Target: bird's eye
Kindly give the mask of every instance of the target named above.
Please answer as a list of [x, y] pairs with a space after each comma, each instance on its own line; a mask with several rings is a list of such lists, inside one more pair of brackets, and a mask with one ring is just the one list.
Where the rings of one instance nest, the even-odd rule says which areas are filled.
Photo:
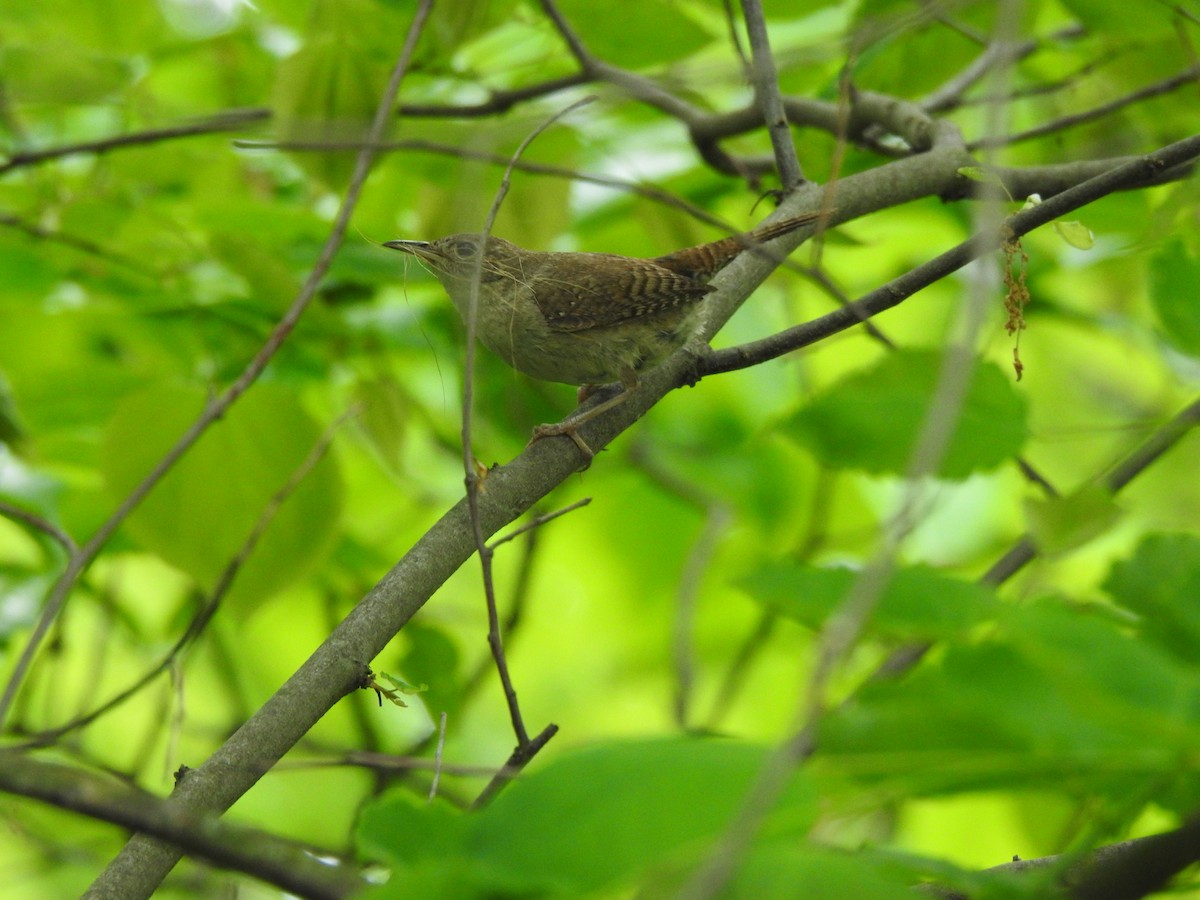
[[454, 246], [454, 253], [461, 259], [468, 259], [474, 256], [476, 252], [476, 243], [466, 240], [459, 240]]

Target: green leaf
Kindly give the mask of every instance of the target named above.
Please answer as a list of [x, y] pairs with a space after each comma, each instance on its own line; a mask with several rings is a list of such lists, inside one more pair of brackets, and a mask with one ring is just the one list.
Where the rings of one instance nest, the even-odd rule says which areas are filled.
[[[942, 358], [932, 351], [902, 351], [890, 354], [871, 369], [849, 375], [784, 423], [785, 432], [805, 445], [823, 465], [835, 468], [861, 469], [876, 474], [902, 475], [906, 471], [916, 438], [925, 420]], [[975, 472], [993, 469], [1020, 451], [1026, 436], [1026, 403], [998, 367], [986, 362], [975, 367], [956, 427], [938, 474], [948, 479], [964, 479]]]
[[[910, 95], [917, 95], [938, 86], [970, 59], [970, 53], [963, 41], [944, 29], [912, 27], [913, 7], [907, 0], [866, 0], [853, 5], [854, 25], [848, 37], [856, 48], [855, 83], [881, 90], [888, 90], [887, 85], [904, 84]], [[976, 8], [991, 8], [991, 4], [975, 4]]]
[[442, 803], [416, 806], [409, 792], [396, 792], [368, 805], [359, 821], [357, 836], [359, 853], [367, 858], [400, 862], [423, 856], [450, 859], [462, 853], [473, 822], [471, 818], [464, 816]]
[[504, 17], [494, 5], [486, 0], [457, 0], [457, 2], [435, 4], [431, 11], [425, 37], [430, 41], [436, 41], [442, 51], [448, 56], [462, 48], [464, 44], [479, 35], [488, 33], [493, 29], [504, 24]]
[[1200, 261], [1186, 249], [1182, 241], [1173, 240], [1153, 257], [1151, 269], [1151, 299], [1162, 328], [1168, 340], [1180, 351], [1196, 356], [1200, 356], [1200, 294]]
[[[118, 400], [143, 383], [137, 371], [142, 355], [138, 352], [128, 353], [131, 327], [119, 328], [125, 321], [93, 304], [73, 305], [70, 300], [54, 315], [31, 314], [33, 308], [15, 304], [11, 312], [0, 304], [0, 333], [20, 335], [20, 340], [0, 341], [0, 361], [21, 414], [21, 420], [39, 454], [55, 459], [81, 462], [90, 467], [95, 461], [91, 446], [108, 421]], [[170, 372], [170, 363], [155, 358], [164, 375]], [[80, 435], [87, 435], [86, 449], [80, 442]]]
[[958, 168], [957, 173], [971, 180], [997, 187], [1003, 190], [1007, 193], [1007, 188], [998, 173], [984, 167], [974, 166]]
[[1053, 223], [1053, 227], [1057, 234], [1067, 243], [1074, 248], [1082, 250], [1090, 250], [1094, 246], [1095, 238], [1092, 230], [1081, 222], [1074, 220], [1067, 221], [1057, 221]]
[[398, 472], [410, 419], [412, 415], [412, 402], [402, 385], [389, 375], [379, 375], [374, 377], [358, 379], [354, 387], [354, 399], [361, 409], [358, 419], [365, 436], [388, 467]]
[[1130, 778], [1159, 777], [1164, 770], [1187, 775], [1186, 761], [1200, 737], [1200, 673], [1130, 635], [1127, 627], [1111, 618], [1049, 600], [1018, 607], [999, 606], [998, 627], [979, 643], [950, 646], [942, 659], [921, 668], [902, 682], [877, 682], [861, 690], [855, 701], [832, 714], [824, 725], [820, 747], [847, 773], [866, 781], [897, 779], [909, 793], [1037, 785], [1061, 787], [1079, 780], [1099, 791], [1106, 782], [1116, 790]]
[[914, 885], [929, 868], [877, 853], [868, 848], [848, 851], [783, 841], [751, 851], [739, 869], [729, 890], [720, 896], [734, 900], [793, 900], [798, 896], [797, 885], [803, 885], [802, 897], [806, 900], [841, 900], [852, 897], [856, 900], [912, 900]]
[[1070, 495], [1043, 499], [1036, 498], [1027, 500], [1025, 506], [1031, 537], [1040, 551], [1050, 557], [1078, 548], [1109, 530], [1120, 518], [1122, 511], [1108, 488], [1102, 484], [1097, 483], [1085, 487]]
[[[391, 794], [365, 809], [358, 827], [359, 843], [364, 852], [397, 866], [397, 881], [403, 883], [406, 869], [437, 861], [445, 868], [457, 868], [492, 886], [489, 895], [550, 891], [573, 896], [623, 884], [652, 868], [694, 865], [703, 859], [710, 842], [723, 832], [767, 759], [768, 749], [734, 741], [689, 738], [599, 745], [568, 754], [514, 783], [479, 815], [452, 817], [440, 806], [416, 809], [408, 792]], [[797, 773], [761, 832], [765, 839], [804, 834], [817, 813], [812, 787]]]
[[[278, 133], [280, 141], [346, 143], [351, 144], [366, 137], [387, 81], [387, 68], [376, 59], [375, 55], [346, 37], [355, 28], [353, 17], [368, 19], [374, 14], [370, 4], [332, 4], [326, 0], [319, 0], [313, 19], [332, 23], [328, 29], [314, 29], [314, 36], [298, 51], [279, 65], [273, 96]], [[350, 176], [357, 151], [352, 148], [342, 151], [295, 151], [295, 159], [308, 171], [334, 189], [341, 189]]]
[[1133, 557], [1114, 566], [1104, 585], [1105, 590], [1119, 603], [1142, 616], [1141, 630], [1182, 659], [1195, 666], [1200, 659], [1200, 538], [1192, 534], [1159, 535], [1147, 536], [1138, 547]]
[[[241, 548], [274, 494], [282, 488], [317, 442], [322, 431], [301, 406], [293, 392], [279, 385], [260, 384], [238, 401], [172, 469], [129, 518], [125, 529], [142, 545], [193, 576], [204, 588], [211, 589], [222, 570]], [[280, 507], [236, 581], [233, 597], [256, 602], [306, 574], [322, 560], [334, 536], [343, 490], [335, 467], [327, 454]], [[201, 391], [161, 385], [123, 399], [110, 422], [102, 451], [101, 469], [113, 498], [123, 498], [139, 483], [196, 418], [205, 402]]]
[[[958, 635], [987, 617], [991, 608], [992, 592], [977, 584], [947, 577], [928, 567], [914, 567], [899, 570], [888, 584], [870, 623], [871, 633], [908, 640]], [[776, 612], [813, 629], [818, 629], [839, 607], [857, 576], [852, 570], [844, 568], [820, 568], [798, 563], [779, 562], [766, 565], [739, 583], [756, 601]]]

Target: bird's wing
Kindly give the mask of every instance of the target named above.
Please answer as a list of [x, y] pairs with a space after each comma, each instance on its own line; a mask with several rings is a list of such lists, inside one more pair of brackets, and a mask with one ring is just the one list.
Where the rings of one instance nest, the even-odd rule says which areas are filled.
[[694, 303], [714, 289], [694, 279], [658, 266], [647, 260], [636, 260], [602, 254], [560, 254], [574, 259], [565, 259], [552, 266], [545, 266], [531, 285], [535, 300], [549, 327], [557, 332], [577, 332], [607, 327]]

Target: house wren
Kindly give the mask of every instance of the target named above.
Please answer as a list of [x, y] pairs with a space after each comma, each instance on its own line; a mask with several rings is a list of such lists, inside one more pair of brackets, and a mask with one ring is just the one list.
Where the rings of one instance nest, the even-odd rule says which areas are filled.
[[[593, 385], [621, 381], [623, 392], [556, 425], [543, 425], [534, 430], [534, 439], [554, 435], [569, 435], [589, 460], [593, 453], [575, 431], [580, 424], [625, 400], [638, 383], [638, 374], [654, 367], [691, 338], [699, 325], [696, 313], [699, 301], [715, 289], [706, 282], [748, 247], [764, 243], [819, 219], [815, 212], [784, 219], [743, 234], [653, 258], [633, 258], [604, 253], [528, 251], [497, 237], [488, 237], [480, 269], [476, 321], [478, 340], [517, 370], [538, 379], [584, 386], [581, 400]], [[392, 240], [382, 246], [412, 254], [430, 267], [466, 321], [481, 241], [479, 234], [454, 234], [431, 242]]]

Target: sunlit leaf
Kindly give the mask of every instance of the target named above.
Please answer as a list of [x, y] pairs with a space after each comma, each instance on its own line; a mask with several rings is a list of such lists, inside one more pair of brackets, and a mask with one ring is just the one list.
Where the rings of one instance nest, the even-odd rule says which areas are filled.
[[1094, 246], [1095, 238], [1090, 228], [1078, 221], [1057, 221], [1052, 224], [1055, 231], [1072, 247], [1082, 250], [1089, 250]]

